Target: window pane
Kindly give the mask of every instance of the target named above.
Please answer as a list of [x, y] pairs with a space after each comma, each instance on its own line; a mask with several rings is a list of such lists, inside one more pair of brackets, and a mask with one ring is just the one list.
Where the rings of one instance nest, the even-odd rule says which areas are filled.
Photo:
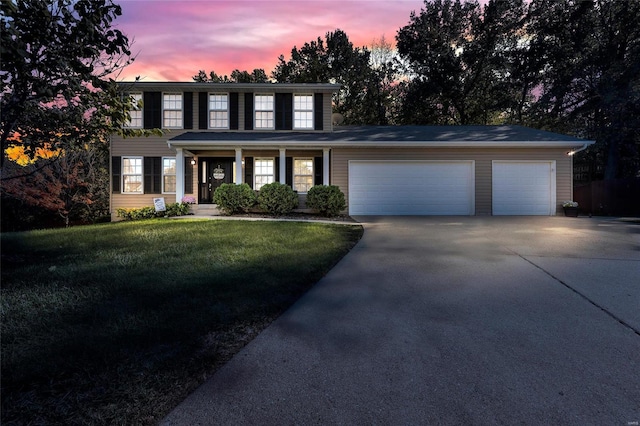
[[255, 110], [258, 111], [272, 111], [273, 109], [273, 95], [256, 95], [255, 98]]
[[274, 128], [274, 112], [255, 112], [255, 128]]
[[295, 95], [294, 98], [294, 109], [297, 110], [312, 110], [313, 108], [313, 95]]
[[211, 128], [228, 128], [228, 111], [210, 111], [210, 115], [209, 126]]
[[294, 190], [300, 192], [308, 192], [308, 191], [313, 185], [313, 177], [309, 176], [294, 176]]
[[133, 175], [129, 176], [124, 176], [123, 180], [124, 184], [124, 192], [142, 192], [142, 176], [138, 175]]
[[123, 158], [123, 174], [142, 174], [142, 158]]
[[176, 172], [175, 170], [176, 160], [172, 158], [166, 158], [164, 159], [163, 160], [163, 173], [166, 174], [175, 174]]
[[168, 176], [164, 176], [164, 192], [176, 192], [176, 176], [174, 175], [166, 175]]
[[228, 110], [228, 102], [226, 94], [210, 94], [209, 97], [209, 110]]

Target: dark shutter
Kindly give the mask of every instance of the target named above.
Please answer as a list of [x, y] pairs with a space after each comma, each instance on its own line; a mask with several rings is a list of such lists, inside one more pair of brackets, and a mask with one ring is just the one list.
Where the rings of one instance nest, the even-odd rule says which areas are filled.
[[193, 166], [191, 163], [192, 157], [185, 157], [184, 174], [184, 194], [193, 194]]
[[158, 194], [162, 192], [161, 186], [162, 174], [162, 157], [144, 157], [143, 165], [144, 163], [144, 193], [151, 194]]
[[314, 126], [315, 130], [323, 130], [323, 93], [316, 93], [314, 96]]
[[208, 92], [199, 92], [198, 112], [199, 118], [199, 124], [198, 129], [208, 129]]
[[245, 157], [245, 175], [244, 182], [248, 184], [252, 189], [253, 187], [253, 157]]
[[314, 157], [314, 185], [322, 185], [323, 183], [323, 157]]
[[184, 92], [183, 96], [184, 108], [184, 129], [193, 129], [193, 92]]
[[161, 92], [144, 92], [143, 97], [143, 109], [144, 129], [162, 128], [162, 117]]
[[229, 125], [231, 130], [239, 130], [239, 96], [237, 92], [232, 92], [229, 96], [229, 109], [230, 107], [229, 116]]
[[112, 156], [112, 193], [121, 193], [121, 156]]
[[285, 170], [286, 176], [286, 183], [293, 188], [293, 158], [291, 157], [286, 157], [286, 172]]
[[253, 93], [245, 93], [244, 117], [244, 121], [245, 125], [244, 126], [245, 130], [253, 130], [254, 108], [254, 102]]
[[275, 130], [292, 130], [293, 122], [293, 95], [290, 93], [275, 93]]

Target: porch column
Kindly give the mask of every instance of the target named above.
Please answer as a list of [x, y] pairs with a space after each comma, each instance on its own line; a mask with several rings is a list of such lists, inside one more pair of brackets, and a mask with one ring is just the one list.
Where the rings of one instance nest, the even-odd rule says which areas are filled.
[[323, 185], [330, 185], [329, 170], [330, 170], [329, 163], [329, 155], [330, 149], [328, 148], [324, 148], [323, 151]]
[[184, 195], [185, 178], [184, 173], [184, 164], [185, 160], [184, 155], [183, 148], [176, 148], [176, 201], [177, 203], [181, 202]]
[[242, 156], [242, 148], [236, 148], [235, 151], [236, 174], [236, 179], [235, 183], [238, 184], [242, 184], [243, 182], [243, 177]]
[[280, 148], [279, 151], [279, 182], [282, 184], [286, 184], [286, 149], [284, 148]]

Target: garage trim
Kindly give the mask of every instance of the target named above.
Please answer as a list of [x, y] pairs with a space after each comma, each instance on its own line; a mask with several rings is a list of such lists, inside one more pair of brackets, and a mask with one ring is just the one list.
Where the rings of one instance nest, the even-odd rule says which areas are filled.
[[[437, 215], [446, 215], [450, 214], [461, 215], [475, 215], [475, 160], [348, 160], [349, 209], [349, 213], [354, 215], [365, 214], [375, 214], [426, 215], [430, 214]], [[406, 205], [410, 205], [410, 209], [402, 211], [402, 207], [395, 212], [389, 211], [366, 213], [359, 211], [354, 211], [353, 206], [354, 196], [358, 191], [353, 187], [356, 183], [354, 175], [354, 167], [358, 165], [379, 165], [384, 172], [384, 165], [396, 165], [400, 166], [419, 165], [446, 165], [448, 164], [462, 166], [468, 171], [465, 175], [466, 181], [465, 188], [465, 193], [458, 197], [458, 199], [452, 198], [453, 203], [458, 203], [457, 210], [444, 212], [438, 212], [437, 205], [430, 213], [428, 204], [422, 204], [423, 209], [420, 212], [420, 205], [414, 205], [411, 201], [412, 194], [419, 198], [420, 192], [413, 192], [407, 196], [396, 201], [402, 203], [404, 200]], [[425, 191], [421, 195], [429, 196], [439, 196], [437, 186], [429, 185], [428, 187], [420, 186]], [[402, 175], [395, 175], [396, 179], [403, 179]], [[461, 209], [460, 201], [464, 202], [464, 209]], [[417, 177], [425, 177], [429, 180], [429, 176], [421, 175]], [[412, 211], [411, 208], [417, 209]], [[411, 191], [410, 187], [407, 191]]]

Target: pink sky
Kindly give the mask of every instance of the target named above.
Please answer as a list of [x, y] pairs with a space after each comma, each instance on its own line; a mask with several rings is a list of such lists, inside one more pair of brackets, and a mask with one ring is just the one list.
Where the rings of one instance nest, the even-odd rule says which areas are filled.
[[191, 81], [191, 77], [202, 69], [228, 75], [235, 69], [251, 71], [256, 68], [263, 68], [269, 76], [277, 63], [278, 55], [283, 54], [288, 60], [292, 48], [313, 40], [339, 28], [345, 32], [355, 47], [365, 46], [384, 35], [387, 41], [394, 44], [397, 30], [408, 23], [412, 11], [419, 12], [425, 3], [421, 0], [275, 0], [115, 0], [122, 8], [123, 14], [115, 22], [115, 26], [128, 36], [132, 45], [132, 53], [137, 56], [135, 62], [124, 70], [118, 79], [131, 80], [138, 76], [144, 81]]

